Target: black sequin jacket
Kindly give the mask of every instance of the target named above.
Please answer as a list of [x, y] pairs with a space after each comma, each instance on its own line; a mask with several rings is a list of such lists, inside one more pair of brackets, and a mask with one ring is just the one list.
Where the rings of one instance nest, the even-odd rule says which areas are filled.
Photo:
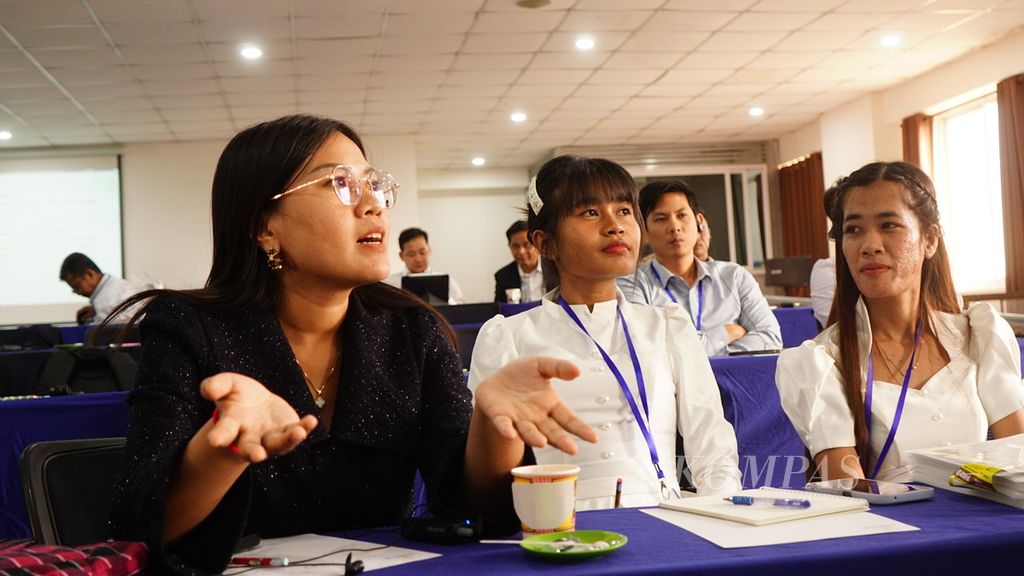
[[432, 512], [439, 515], [468, 516], [462, 502], [462, 464], [472, 406], [470, 393], [464, 383], [460, 362], [434, 316], [422, 308], [381, 308], [362, 301], [354, 291], [341, 330], [343, 351], [338, 392], [330, 433], [319, 427], [293, 452], [250, 466], [203, 523], [165, 549], [161, 542], [165, 498], [171, 474], [193, 435], [210, 419], [214, 406], [199, 395], [199, 382], [219, 372], [237, 372], [254, 378], [288, 401], [300, 415], [318, 412], [278, 320], [271, 312], [248, 310], [235, 313], [202, 312], [174, 297], [165, 297], [153, 304], [141, 326], [143, 352], [135, 388], [129, 395], [131, 415], [125, 472], [115, 491], [112, 525], [115, 538], [147, 542], [156, 571], [180, 573], [217, 573], [223, 570], [240, 535], [254, 533], [269, 537], [394, 525], [408, 515], [416, 470], [422, 472]]

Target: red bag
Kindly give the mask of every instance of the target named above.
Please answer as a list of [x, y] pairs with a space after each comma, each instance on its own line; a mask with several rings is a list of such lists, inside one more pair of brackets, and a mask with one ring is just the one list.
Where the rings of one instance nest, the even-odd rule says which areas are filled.
[[23, 540], [6, 542], [0, 541], [0, 576], [129, 576], [137, 573], [147, 564], [148, 550], [144, 543], [123, 541], [104, 542], [75, 548], [49, 545], [36, 545]]

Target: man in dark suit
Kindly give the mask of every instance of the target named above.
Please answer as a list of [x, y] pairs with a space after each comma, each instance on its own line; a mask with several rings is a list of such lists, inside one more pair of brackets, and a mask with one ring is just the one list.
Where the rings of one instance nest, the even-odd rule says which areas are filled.
[[495, 301], [501, 303], [509, 302], [507, 290], [514, 289], [520, 289], [520, 302], [527, 302], [540, 300], [545, 291], [543, 275], [537, 250], [528, 239], [527, 234], [528, 229], [526, 220], [521, 220], [512, 224], [506, 232], [509, 249], [515, 260], [494, 273], [495, 283]]

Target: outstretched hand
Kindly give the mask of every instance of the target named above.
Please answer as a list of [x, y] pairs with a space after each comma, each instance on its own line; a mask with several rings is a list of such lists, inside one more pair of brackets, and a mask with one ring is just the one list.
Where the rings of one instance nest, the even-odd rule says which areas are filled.
[[576, 454], [577, 448], [573, 435], [589, 442], [597, 442], [597, 433], [569, 408], [550, 385], [550, 379], [572, 380], [580, 374], [579, 369], [571, 362], [548, 357], [537, 357], [515, 360], [479, 384], [475, 394], [476, 405], [495, 427], [500, 435], [510, 440], [519, 438], [532, 447], [542, 447], [549, 443], [568, 454]]
[[203, 380], [200, 386], [200, 393], [207, 399], [216, 403], [219, 417], [208, 433], [208, 440], [212, 446], [224, 448], [234, 446], [232, 450], [240, 457], [251, 462], [259, 462], [272, 455], [285, 453], [297, 447], [317, 425], [317, 418], [310, 414], [300, 419], [293, 408], [285, 400], [271, 392], [256, 380], [237, 373], [220, 373]]

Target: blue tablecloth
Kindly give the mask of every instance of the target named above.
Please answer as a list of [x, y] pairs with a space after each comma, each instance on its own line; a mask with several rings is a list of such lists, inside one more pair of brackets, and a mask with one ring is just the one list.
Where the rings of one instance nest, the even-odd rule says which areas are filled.
[[394, 530], [372, 533], [360, 539], [439, 553], [441, 557], [378, 571], [381, 576], [411, 574], [422, 576], [457, 574], [484, 574], [493, 575], [542, 573], [556, 576], [649, 575], [701, 575], [786, 576], [803, 575], [840, 576], [936, 574], [1013, 574], [1024, 557], [1024, 511], [937, 489], [935, 500], [894, 506], [875, 506], [872, 512], [918, 527], [917, 531], [748, 548], [723, 549], [681, 529], [632, 508], [578, 513], [577, 529], [613, 530], [627, 535], [628, 545], [603, 557], [573, 562], [552, 562], [531, 555], [513, 545], [468, 544], [457, 546], [438, 546], [405, 541]]
[[128, 424], [128, 412], [125, 400], [127, 393], [117, 392], [34, 399], [0, 401], [0, 539], [30, 537], [31, 533], [26, 516], [20, 471], [21, 452], [29, 445], [38, 441], [126, 436]]

